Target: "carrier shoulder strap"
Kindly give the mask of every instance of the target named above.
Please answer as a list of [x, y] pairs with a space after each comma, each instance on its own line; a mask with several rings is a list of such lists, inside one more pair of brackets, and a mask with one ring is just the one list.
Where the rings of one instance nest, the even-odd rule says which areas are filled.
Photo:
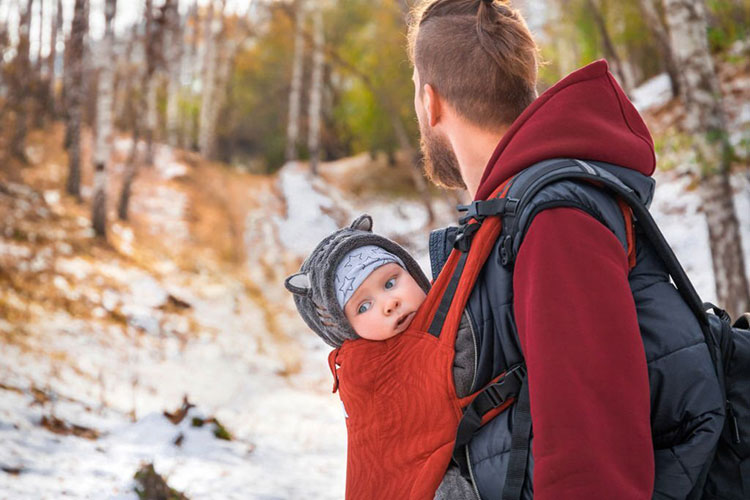
[[[519, 218], [517, 217], [540, 190], [551, 183], [563, 180], [580, 180], [589, 182], [614, 195], [631, 210], [634, 219], [654, 247], [681, 295], [702, 325], [708, 324], [703, 303], [688, 277], [646, 206], [634, 190], [625, 184], [613, 174], [596, 164], [575, 159], [558, 159], [544, 162], [528, 168], [534, 171], [523, 177], [523, 185], [518, 185], [514, 182], [509, 191], [509, 195], [519, 198], [515, 212], [509, 215], [503, 214], [504, 226], [503, 237], [511, 239], [518, 237], [519, 229]], [[513, 251], [508, 253], [508, 261], [513, 260]], [[515, 246], [509, 241], [508, 245], [511, 249]]]

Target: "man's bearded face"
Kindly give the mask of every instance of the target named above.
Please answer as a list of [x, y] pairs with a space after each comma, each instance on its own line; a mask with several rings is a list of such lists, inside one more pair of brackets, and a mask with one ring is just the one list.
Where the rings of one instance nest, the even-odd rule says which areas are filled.
[[425, 173], [432, 182], [440, 186], [451, 189], [465, 189], [466, 187], [461, 176], [458, 161], [450, 143], [447, 138], [433, 130], [429, 125], [429, 121], [421, 99], [421, 93], [418, 74], [415, 68], [414, 72], [415, 92], [415, 109], [418, 119], [420, 131], [420, 146], [423, 157]]
[[448, 140], [420, 122], [420, 146], [423, 156], [425, 173], [432, 182], [440, 186], [451, 189], [465, 189], [465, 185], [462, 179], [457, 159], [453, 150]]

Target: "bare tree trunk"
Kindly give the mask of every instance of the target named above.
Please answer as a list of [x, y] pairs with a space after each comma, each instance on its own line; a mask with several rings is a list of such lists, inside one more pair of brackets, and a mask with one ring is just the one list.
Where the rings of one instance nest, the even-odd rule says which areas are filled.
[[219, 7], [214, 13], [212, 3], [209, 8], [209, 16], [206, 22], [206, 44], [204, 56], [204, 69], [203, 73], [205, 80], [202, 92], [198, 140], [200, 153], [207, 158], [214, 158], [216, 146], [216, 126], [221, 104], [218, 94], [223, 92], [231, 59], [229, 44], [225, 41], [224, 24], [224, 0], [219, 2]]
[[[137, 174], [139, 165], [138, 152], [141, 133], [141, 115], [139, 111], [143, 109], [144, 99], [142, 91], [137, 91], [135, 99], [132, 105], [136, 112], [131, 112], [130, 116], [133, 133], [131, 148], [125, 164], [125, 170], [117, 207], [118, 218], [123, 221], [128, 220], [129, 208], [129, 203], [132, 191], [132, 185]], [[144, 83], [146, 77], [146, 69], [136, 69], [137, 74], [133, 76], [133, 81]], [[138, 34], [134, 29], [133, 37], [134, 42]], [[131, 96], [134, 92], [125, 92]]]
[[640, 0], [641, 10], [644, 16], [646, 23], [657, 42], [658, 46], [663, 58], [670, 81], [672, 93], [672, 97], [679, 97], [680, 92], [679, 79], [679, 73], [670, 43], [668, 30], [664, 24], [655, 4], [653, 0]]
[[81, 177], [80, 173], [81, 149], [80, 139], [83, 116], [82, 104], [84, 99], [83, 64], [84, 46], [84, 37], [88, 27], [88, 20], [85, 14], [87, 0], [76, 0], [69, 44], [69, 57], [70, 67], [66, 68], [66, 72], [70, 72], [69, 85], [67, 92], [68, 121], [67, 126], [69, 143], [67, 147], [69, 158], [69, 171], [66, 186], [66, 191], [80, 200], [80, 185]]
[[675, 57], [682, 71], [683, 78], [680, 83], [685, 111], [683, 128], [692, 135], [693, 149], [702, 180], [699, 185], [708, 227], [717, 295], [720, 302], [733, 317], [750, 309], [750, 289], [746, 275], [739, 228], [733, 204], [733, 195], [729, 181], [731, 152], [719, 84], [709, 50], [707, 37], [706, 10], [703, 0], [665, 0], [665, 11]]
[[[48, 91], [49, 87], [46, 60], [42, 58], [44, 29], [45, 23], [45, 5], [48, 0], [38, 0], [39, 10], [37, 17], [39, 28], [37, 35], [37, 49], [35, 55], [34, 73], [33, 82], [34, 109], [33, 114], [34, 126], [37, 128], [42, 128], [49, 113], [50, 107], [50, 97]], [[55, 25], [52, 21], [51, 25]]]
[[164, 9], [167, 40], [166, 49], [167, 53], [168, 77], [166, 120], [167, 135], [168, 143], [175, 148], [178, 144], [179, 134], [179, 104], [181, 92], [181, 66], [184, 40], [177, 3], [173, 0], [167, 0]]
[[286, 162], [298, 160], [297, 144], [299, 136], [299, 124], [301, 100], [301, 91], [303, 67], [303, 57], [304, 47], [303, 32], [304, 14], [302, 1], [298, 0], [294, 5], [295, 33], [294, 54], [292, 70], [291, 90], [289, 96], [289, 105], [286, 144], [285, 158]]
[[[129, 205], [132, 189], [132, 185], [137, 174], [139, 163], [138, 152], [143, 123], [142, 111], [146, 105], [147, 98], [144, 94], [144, 90], [147, 86], [153, 72], [155, 63], [154, 56], [149, 52], [153, 50], [151, 38], [154, 30], [153, 7], [152, 0], [146, 0], [145, 8], [146, 26], [146, 32], [142, 43], [143, 53], [147, 60], [146, 67], [140, 70], [136, 80], [140, 79], [140, 88], [133, 106], [136, 111], [132, 115], [133, 140], [128, 158], [126, 162], [123, 183], [118, 202], [118, 218], [124, 221], [128, 220], [129, 212]], [[134, 42], [137, 33], [134, 29], [133, 38]]]
[[58, 34], [62, 32], [63, 17], [62, 0], [58, 0], [56, 6], [56, 13], [54, 21], [51, 22], [51, 31], [49, 53], [47, 60], [47, 78], [49, 106], [49, 113], [54, 117], [58, 117], [59, 105], [55, 90], [56, 83], [55, 66], [57, 54], [57, 48]]
[[309, 103], [308, 148], [310, 156], [310, 168], [313, 175], [317, 175], [317, 169], [320, 156], [320, 138], [321, 108], [323, 88], [323, 72], [324, 56], [323, 51], [324, 39], [322, 11], [318, 8], [313, 11], [313, 34], [314, 40], [312, 70], [312, 78]]
[[[197, 28], [199, 21], [198, 10], [197, 5], [193, 5], [186, 21], [185, 34], [187, 49], [183, 51], [183, 57], [182, 68], [185, 74], [180, 77], [190, 76], [185, 80], [193, 82], [195, 76], [195, 71], [193, 68], [197, 67], [198, 56], [197, 43], [198, 39], [197, 32]], [[182, 139], [181, 144], [184, 149], [188, 150], [193, 148], [196, 135], [195, 119], [194, 114], [188, 114], [183, 111], [180, 117]], [[191, 87], [185, 90], [191, 100], [195, 97]]]
[[14, 115], [14, 123], [11, 135], [10, 150], [12, 155], [23, 162], [27, 161], [25, 153], [25, 144], [28, 127], [28, 113], [29, 109], [28, 84], [33, 79], [30, 61], [30, 41], [29, 37], [33, 0], [27, 0], [25, 9], [20, 14], [18, 33], [18, 43], [15, 57], [7, 72], [9, 83], [9, 93], [8, 100]]
[[42, 56], [41, 58], [43, 44], [44, 22], [44, 6], [45, 0], [40, 0], [37, 4], [39, 7], [38, 19], [39, 25], [39, 29], [37, 33], [37, 49], [35, 63], [35, 69], [39, 76], [41, 76], [42, 66]]
[[134, 127], [134, 121], [130, 116], [135, 112], [140, 112], [140, 109], [136, 110], [134, 108], [135, 101], [132, 97], [136, 86], [140, 86], [142, 79], [141, 73], [138, 69], [141, 65], [135, 66], [133, 62], [133, 54], [138, 50], [143, 50], [143, 45], [139, 39], [138, 30], [138, 24], [134, 23], [131, 30], [124, 53], [121, 54], [117, 63], [118, 68], [116, 74], [114, 109], [114, 117], [115, 121], [127, 118], [126, 122]]
[[154, 137], [158, 124], [157, 98], [158, 82], [157, 74], [153, 73], [148, 79], [146, 85], [146, 106], [145, 133], [146, 149], [144, 162], [148, 166], [153, 166], [154, 160]]
[[208, 115], [206, 152], [207, 158], [213, 158], [217, 157], [218, 121], [220, 113], [226, 102], [228, 90], [228, 84], [231, 71], [239, 44], [229, 41], [226, 37], [226, 27], [224, 22], [222, 22], [222, 35], [216, 45], [219, 50], [219, 56], [217, 62], [216, 75], [212, 100], [213, 104]]
[[146, 80], [143, 87], [146, 93], [145, 106], [146, 112], [144, 132], [146, 144], [146, 151], [144, 163], [148, 166], [153, 166], [153, 145], [154, 135], [158, 124], [157, 103], [157, 71], [163, 59], [161, 37], [162, 31], [154, 16], [153, 0], [146, 0], [146, 31], [145, 50], [147, 62]]
[[92, 206], [92, 221], [95, 234], [100, 237], [106, 237], [106, 205], [107, 165], [109, 161], [111, 140], [112, 140], [112, 118], [114, 75], [114, 68], [112, 62], [114, 58], [113, 48], [114, 36], [112, 24], [116, 11], [116, 0], [106, 0], [105, 9], [105, 33], [102, 42], [98, 90], [96, 140], [94, 162], [95, 173], [94, 182], [94, 194]]
[[118, 218], [123, 221], [127, 221], [129, 214], [129, 203], [132, 190], [132, 185], [136, 175], [138, 167], [138, 145], [140, 138], [140, 126], [138, 125], [139, 119], [135, 117], [133, 140], [130, 152], [127, 160], [123, 182], [118, 203]]
[[603, 49], [608, 60], [612, 63], [613, 71], [617, 76], [626, 94], [631, 94], [633, 87], [633, 80], [629, 69], [623, 62], [618, 55], [606, 25], [606, 21], [599, 6], [595, 0], [587, 0], [587, 4], [590, 10], [598, 30], [602, 39]]
[[199, 120], [198, 143], [200, 152], [205, 156], [209, 153], [210, 143], [208, 136], [209, 132], [209, 116], [211, 112], [212, 100], [215, 82], [216, 58], [216, 52], [215, 48], [217, 35], [220, 28], [219, 22], [214, 18], [223, 16], [223, 9], [219, 10], [218, 17], [215, 11], [214, 0], [210, 0], [203, 30], [204, 48], [201, 79], [202, 83], [202, 89], [200, 115]]

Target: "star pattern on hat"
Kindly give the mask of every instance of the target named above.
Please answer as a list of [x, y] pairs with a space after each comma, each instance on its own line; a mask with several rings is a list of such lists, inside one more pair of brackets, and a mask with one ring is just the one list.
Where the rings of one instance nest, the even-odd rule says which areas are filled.
[[346, 263], [345, 263], [343, 267], [351, 267], [353, 266], [352, 261], [356, 256], [359, 260], [362, 260], [362, 252], [358, 252], [360, 253], [349, 255], [349, 256]]
[[341, 285], [338, 290], [345, 296], [348, 292], [353, 292], [354, 289], [353, 286], [355, 279], [354, 277], [345, 277], [342, 284]]

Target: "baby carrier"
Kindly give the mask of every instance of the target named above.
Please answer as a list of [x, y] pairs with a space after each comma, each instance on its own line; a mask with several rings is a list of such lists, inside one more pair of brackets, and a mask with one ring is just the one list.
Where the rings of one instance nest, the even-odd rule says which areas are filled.
[[[684, 300], [700, 323], [719, 381], [726, 395], [726, 421], [710, 467], [704, 467], [699, 487], [690, 498], [750, 499], [750, 365], [750, 338], [746, 315], [731, 326], [727, 314], [716, 307], [701, 302], [686, 275], [641, 200], [604, 165], [576, 160], [553, 160], [531, 167], [499, 187], [487, 201], [476, 201], [467, 206], [449, 256], [426, 299], [406, 332], [386, 341], [373, 342], [361, 339], [347, 342], [329, 355], [330, 366], [347, 414], [348, 445], [346, 498], [432, 498], [452, 459], [466, 472], [463, 449], [479, 428], [495, 416], [511, 407], [514, 411], [512, 446], [502, 498], [520, 498], [528, 456], [531, 424], [524, 364], [513, 365], [481, 390], [462, 399], [457, 396], [452, 375], [453, 350], [462, 312], [484, 263], [502, 235], [501, 254], [510, 261], [522, 238], [510, 239], [502, 224], [515, 228], [524, 207], [543, 187], [567, 178], [592, 184], [618, 198], [627, 226], [630, 267], [634, 265], [634, 223], [656, 249]], [[705, 314], [709, 307], [715, 314]]]
[[509, 407], [513, 400], [509, 396], [520, 388], [524, 371], [520, 365], [493, 379], [492, 388], [461, 398], [457, 396], [453, 378], [454, 345], [463, 310], [478, 274], [499, 233], [500, 219], [496, 218], [485, 225], [469, 252], [454, 252], [406, 331], [385, 341], [350, 340], [330, 353], [329, 362], [334, 378], [334, 392], [339, 391], [347, 416], [348, 447], [346, 493], [347, 499], [387, 498], [432, 499], [453, 455], [457, 430], [465, 410], [472, 402], [488, 409], [476, 422], [477, 426]]

